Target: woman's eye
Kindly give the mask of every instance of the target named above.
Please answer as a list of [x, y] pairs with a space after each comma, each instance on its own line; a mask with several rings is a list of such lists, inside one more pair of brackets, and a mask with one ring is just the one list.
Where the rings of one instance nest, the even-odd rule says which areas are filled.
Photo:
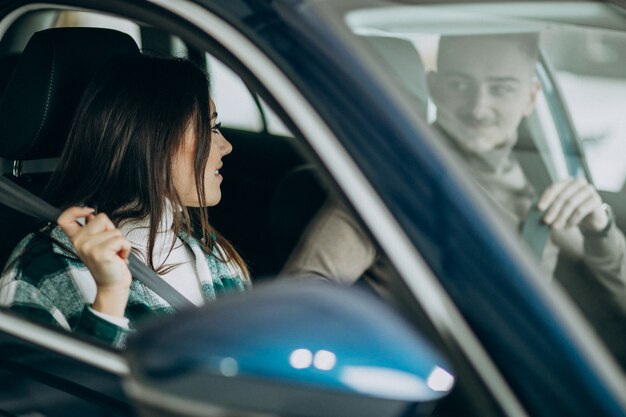
[[217, 133], [221, 127], [221, 122], [216, 124], [210, 129], [215, 133]]

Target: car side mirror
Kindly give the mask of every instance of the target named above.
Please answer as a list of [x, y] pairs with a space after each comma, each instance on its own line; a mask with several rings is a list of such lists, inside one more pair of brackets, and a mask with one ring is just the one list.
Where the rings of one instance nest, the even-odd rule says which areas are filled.
[[324, 283], [299, 281], [281, 281], [259, 286], [247, 293], [232, 295], [198, 309], [187, 310], [151, 325], [130, 338], [127, 351], [132, 375], [125, 388], [146, 416], [247, 415], [252, 412], [294, 416], [400, 416], [413, 406], [417, 415], [430, 412], [436, 402], [452, 389], [454, 378], [447, 363], [405, 320], [375, 296], [357, 288]]

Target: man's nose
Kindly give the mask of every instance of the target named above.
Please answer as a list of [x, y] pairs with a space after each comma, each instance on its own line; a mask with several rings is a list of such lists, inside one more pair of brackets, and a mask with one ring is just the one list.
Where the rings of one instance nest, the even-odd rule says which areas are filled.
[[468, 104], [470, 108], [470, 112], [473, 117], [478, 120], [489, 118], [493, 113], [493, 102], [492, 97], [488, 89], [488, 86], [484, 85], [485, 86], [478, 86], [474, 91], [472, 95]]

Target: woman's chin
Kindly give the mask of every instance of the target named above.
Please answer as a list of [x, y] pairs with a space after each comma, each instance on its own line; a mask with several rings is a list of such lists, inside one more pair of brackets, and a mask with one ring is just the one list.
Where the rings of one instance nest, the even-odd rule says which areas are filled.
[[207, 207], [209, 207], [216, 206], [221, 200], [221, 190], [217, 192], [212, 194], [206, 197], [206, 203]]

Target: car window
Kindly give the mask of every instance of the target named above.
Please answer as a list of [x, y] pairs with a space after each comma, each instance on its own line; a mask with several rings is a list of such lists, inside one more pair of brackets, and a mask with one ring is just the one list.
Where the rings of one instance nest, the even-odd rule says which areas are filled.
[[[619, 155], [623, 153], [626, 143], [622, 133], [625, 127], [621, 112], [623, 100], [626, 95], [626, 72], [624, 64], [626, 60], [626, 38], [624, 34], [614, 31], [589, 28], [564, 28], [546, 32], [544, 39], [544, 49], [546, 57], [553, 69], [556, 82], [560, 88], [561, 98], [569, 112], [593, 179], [599, 190], [618, 192], [622, 190], [626, 177], [625, 167], [619, 160]], [[572, 51], [576, 51], [577, 59], [572, 59]]]
[[626, 339], [620, 329], [626, 326], [626, 305], [622, 301], [622, 287], [626, 282], [624, 234], [621, 228], [626, 214], [623, 195], [624, 167], [619, 158], [625, 145], [622, 113], [625, 90], [623, 15], [609, 6], [583, 5], [587, 17], [578, 22], [568, 14], [560, 18], [551, 4], [526, 9], [515, 5], [461, 5], [401, 6], [355, 10], [345, 14], [345, 23], [355, 35], [368, 58], [388, 81], [399, 87], [397, 96], [410, 104], [410, 110], [428, 124], [432, 133], [458, 162], [505, 227], [516, 234], [532, 253], [545, 275], [545, 280], [566, 290], [622, 365], [626, 366]]
[[287, 128], [283, 122], [274, 111], [271, 107], [267, 105], [265, 101], [259, 98], [260, 103], [263, 114], [265, 120], [267, 132], [273, 135], [285, 136], [292, 137], [293, 133]]
[[[216, 101], [220, 102], [220, 115], [223, 125], [231, 128], [254, 131], [261, 131], [263, 127], [263, 122], [260, 111], [250, 92], [240, 78], [218, 60], [207, 53], [205, 54], [207, 69], [211, 76]], [[189, 51], [187, 45], [178, 37], [147, 27], [142, 28], [138, 25], [125, 19], [99, 13], [70, 11], [63, 11], [58, 13], [56, 20], [55, 27], [98, 27], [118, 30], [131, 35], [140, 48], [145, 52], [189, 58]], [[276, 123], [274, 119], [271, 123]]]
[[216, 59], [208, 54], [206, 54], [207, 65], [211, 78], [215, 100], [220, 103], [220, 117], [224, 126], [239, 129], [259, 132], [264, 128], [260, 110], [251, 93], [241, 79], [233, 71]]

